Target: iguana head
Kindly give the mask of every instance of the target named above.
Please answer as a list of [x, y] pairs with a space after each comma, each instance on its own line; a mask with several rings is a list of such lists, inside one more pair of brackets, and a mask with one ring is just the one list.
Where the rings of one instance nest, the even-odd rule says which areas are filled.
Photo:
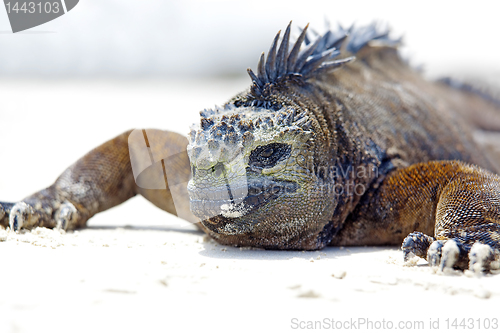
[[261, 107], [237, 107], [228, 104], [226, 107], [202, 112], [200, 125], [192, 129], [188, 150], [192, 171], [192, 179], [188, 185], [192, 212], [202, 220], [202, 224], [221, 242], [234, 245], [276, 248], [301, 248], [296, 242], [303, 241], [311, 223], [319, 219], [323, 221], [322, 215], [329, 206], [324, 203], [325, 197], [318, 188], [318, 179], [311, 167], [314, 157], [315, 136], [311, 125], [311, 121], [304, 111], [298, 113], [294, 108], [284, 107], [276, 111]]

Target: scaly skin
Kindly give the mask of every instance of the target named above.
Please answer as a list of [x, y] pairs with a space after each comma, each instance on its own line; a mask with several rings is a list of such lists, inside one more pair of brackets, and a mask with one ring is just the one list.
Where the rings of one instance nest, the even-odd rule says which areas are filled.
[[[292, 50], [288, 49], [289, 26], [279, 47], [276, 38], [266, 62], [263, 55], [256, 74], [250, 71], [253, 83], [249, 90], [234, 97], [223, 107], [201, 112], [200, 124], [193, 128], [187, 140], [178, 134], [153, 130], [127, 132], [91, 151], [70, 168], [50, 187], [15, 204], [0, 203], [0, 223], [15, 229], [42, 226], [70, 229], [83, 227], [89, 218], [139, 193], [164, 210], [199, 224], [202, 229], [222, 244], [265, 248], [316, 250], [328, 245], [363, 245], [402, 244], [406, 261], [414, 255], [427, 258], [430, 264], [440, 268], [470, 268], [476, 271], [490, 270], [499, 257], [500, 179], [494, 172], [499, 172], [487, 151], [473, 140], [472, 133], [477, 128], [500, 129], [500, 112], [498, 105], [471, 92], [462, 91], [441, 83], [427, 81], [402, 61], [393, 42], [385, 37], [377, 38], [376, 29], [369, 39], [360, 42], [361, 33], [351, 32], [350, 40], [329, 36], [308, 45], [310, 53], [298, 52], [306, 34], [301, 35]], [[138, 176], [133, 174], [136, 157], [132, 137], [142, 139], [146, 141], [144, 153], [156, 163]], [[180, 192], [172, 193], [173, 185], [187, 183]], [[155, 190], [143, 184], [166, 183]], [[332, 60], [339, 53], [344, 60]]]

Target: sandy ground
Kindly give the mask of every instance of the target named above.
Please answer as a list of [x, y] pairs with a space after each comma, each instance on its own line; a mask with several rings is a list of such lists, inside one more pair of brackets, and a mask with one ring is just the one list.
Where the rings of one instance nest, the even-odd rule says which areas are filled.
[[[401, 250], [396, 247], [366, 247], [332, 248], [311, 252], [292, 251], [282, 252], [232, 248], [219, 245], [208, 239], [191, 225], [159, 210], [138, 197], [91, 220], [87, 229], [65, 233], [44, 229], [22, 234], [0, 232], [7, 240], [0, 243], [0, 332], [152, 332], [161, 331], [178, 332], [198, 330], [220, 332], [285, 332], [313, 326], [329, 330], [330, 325], [356, 330], [383, 328], [430, 329], [453, 329], [454, 319], [458, 329], [493, 327], [500, 319], [495, 305], [500, 298], [500, 275], [476, 277], [461, 273], [445, 275], [432, 273], [423, 259], [414, 267], [403, 266]], [[166, 81], [0, 81], [0, 150], [2, 154], [0, 168], [0, 201], [14, 201], [48, 185], [71, 163], [91, 148], [129, 128], [157, 127], [185, 133], [199, 110], [221, 103], [233, 93], [244, 89], [249, 82], [245, 80]]]

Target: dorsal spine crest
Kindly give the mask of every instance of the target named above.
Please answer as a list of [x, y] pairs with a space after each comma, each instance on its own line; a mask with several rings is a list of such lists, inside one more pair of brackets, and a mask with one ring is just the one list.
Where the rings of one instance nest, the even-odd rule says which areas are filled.
[[295, 42], [291, 46], [290, 37], [291, 21], [286, 29], [281, 42], [278, 47], [281, 31], [277, 33], [272, 43], [266, 59], [264, 52], [261, 55], [257, 67], [257, 74], [249, 68], [248, 73], [253, 82], [251, 93], [256, 100], [248, 101], [247, 106], [260, 106], [267, 107], [270, 102], [259, 100], [271, 94], [272, 88], [277, 85], [289, 82], [298, 82], [305, 81], [321, 73], [333, 71], [354, 60], [354, 56], [334, 60], [340, 53], [340, 49], [343, 48], [354, 55], [362, 48], [370, 42], [375, 40], [389, 46], [395, 46], [399, 44], [401, 39], [389, 39], [389, 29], [381, 29], [375, 23], [368, 26], [357, 28], [353, 26], [347, 30], [339, 26], [336, 31], [330, 30], [322, 35], [316, 33], [315, 37], [308, 36], [308, 26], [307, 24]]

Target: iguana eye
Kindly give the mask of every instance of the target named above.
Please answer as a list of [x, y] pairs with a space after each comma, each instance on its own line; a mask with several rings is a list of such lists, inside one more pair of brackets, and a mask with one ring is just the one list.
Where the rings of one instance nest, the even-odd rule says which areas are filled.
[[287, 144], [279, 143], [274, 143], [264, 146], [259, 146], [252, 151], [249, 160], [249, 165], [254, 168], [268, 168], [272, 167], [282, 160], [290, 156], [291, 146]]

